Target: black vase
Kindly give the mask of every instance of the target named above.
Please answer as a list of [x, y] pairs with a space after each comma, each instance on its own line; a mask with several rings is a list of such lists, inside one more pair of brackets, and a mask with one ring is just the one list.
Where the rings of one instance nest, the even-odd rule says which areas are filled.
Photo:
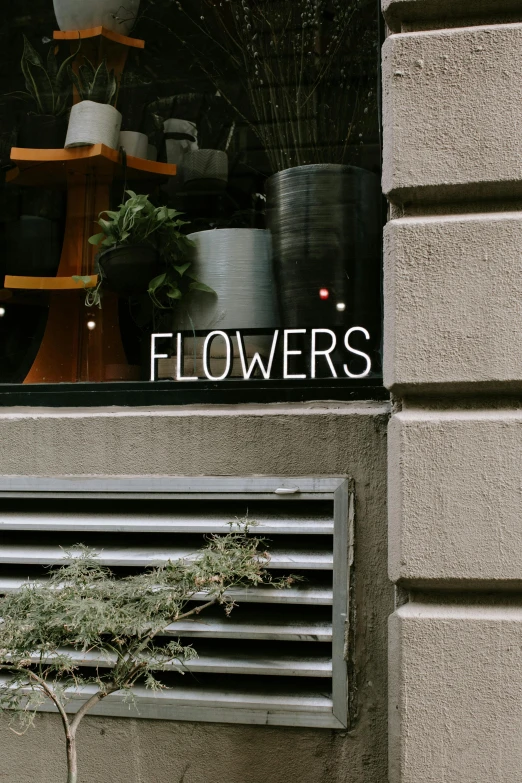
[[59, 149], [64, 147], [67, 130], [67, 119], [64, 117], [57, 117], [53, 115], [48, 115], [28, 114], [24, 118], [20, 128], [18, 143], [19, 147], [38, 149]]
[[357, 167], [331, 164], [314, 164], [287, 169], [272, 176], [267, 182], [267, 224], [272, 234], [274, 261], [283, 325], [288, 328], [332, 328], [359, 324], [371, 331], [375, 340], [380, 329], [380, 271], [382, 226], [381, 219], [381, 196], [379, 178], [371, 172]]
[[131, 296], [146, 293], [150, 282], [158, 273], [158, 256], [154, 248], [146, 245], [123, 245], [103, 251], [98, 258], [98, 265], [103, 276], [104, 288], [122, 296]]

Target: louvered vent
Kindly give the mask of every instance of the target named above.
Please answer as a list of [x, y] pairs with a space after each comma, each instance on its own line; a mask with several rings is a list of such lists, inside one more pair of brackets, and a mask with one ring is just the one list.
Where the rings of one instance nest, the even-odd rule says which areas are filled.
[[[4, 478], [0, 479], [0, 593], [17, 589], [23, 581], [43, 577], [47, 566], [63, 561], [63, 549], [81, 542], [97, 550], [103, 563], [122, 574], [194, 553], [207, 533], [228, 533], [230, 520], [246, 516], [257, 522], [254, 533], [269, 540], [270, 568], [278, 573], [302, 574], [303, 581], [288, 589], [255, 588], [234, 596], [239, 604], [228, 619], [222, 609], [174, 624], [172, 634], [195, 646], [199, 657], [188, 663], [184, 677], [175, 672], [162, 674], [169, 688], [159, 693], [136, 687], [136, 706], [130, 706], [116, 693], [100, 704], [97, 714], [135, 717], [341, 728], [347, 725], [347, 670], [344, 655], [347, 633], [349, 564], [352, 553], [353, 498], [347, 479], [209, 478]], [[80, 657], [83, 666], [104, 665], [91, 653]], [[72, 700], [70, 710], [78, 709], [79, 699]]]

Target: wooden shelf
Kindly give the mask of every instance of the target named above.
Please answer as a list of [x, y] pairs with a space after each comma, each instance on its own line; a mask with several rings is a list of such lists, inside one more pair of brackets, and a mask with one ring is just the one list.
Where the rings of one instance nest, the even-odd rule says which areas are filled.
[[145, 45], [144, 41], [140, 39], [136, 39], [121, 35], [101, 26], [99, 27], [83, 30], [61, 31], [54, 31], [53, 36], [54, 40], [60, 40], [75, 41], [94, 38], [98, 37], [102, 37], [113, 42], [121, 44], [125, 46], [133, 48], [144, 49]]
[[91, 275], [89, 284], [73, 280], [72, 277], [34, 277], [5, 275], [4, 289], [11, 289], [52, 291], [77, 290], [88, 288], [94, 288], [98, 282], [98, 275]]
[[[6, 173], [6, 182], [18, 185], [46, 188], [65, 188], [70, 177], [76, 175], [92, 175], [97, 182], [110, 182], [123, 179], [125, 174], [121, 161], [120, 152], [101, 144], [67, 149], [37, 149], [15, 148], [11, 149], [11, 160], [18, 166]], [[155, 182], [176, 176], [177, 170], [176, 165], [169, 164], [128, 156], [127, 161], [126, 176], [129, 181], [139, 181]]]

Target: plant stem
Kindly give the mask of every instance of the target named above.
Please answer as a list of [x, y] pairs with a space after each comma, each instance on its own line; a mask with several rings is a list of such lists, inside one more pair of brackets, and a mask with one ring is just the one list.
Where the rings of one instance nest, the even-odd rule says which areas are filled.
[[77, 761], [76, 740], [75, 735], [68, 733], [66, 738], [67, 748], [67, 764], [68, 770], [67, 783], [77, 783]]

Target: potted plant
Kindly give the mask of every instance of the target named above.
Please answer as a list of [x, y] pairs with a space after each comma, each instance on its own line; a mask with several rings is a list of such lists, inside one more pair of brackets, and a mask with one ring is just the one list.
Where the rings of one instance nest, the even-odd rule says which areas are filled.
[[[380, 285], [379, 281], [381, 220], [379, 178], [374, 172], [353, 163], [361, 163], [361, 138], [378, 137], [379, 129], [375, 87], [377, 60], [369, 62], [368, 53], [378, 45], [373, 26], [366, 22], [375, 7], [367, 0], [349, 0], [333, 3], [328, 0], [259, 3], [252, 0], [229, 0], [226, 12], [212, 0], [202, 0], [204, 14], [196, 10], [192, 0], [178, 0], [176, 7], [194, 34], [189, 37], [180, 23], [169, 29], [183, 47], [185, 41], [200, 68], [242, 120], [261, 141], [267, 161], [267, 226], [272, 233], [275, 271], [277, 275], [282, 318], [285, 326], [343, 325], [347, 312], [356, 319], [358, 306], [367, 324], [372, 316], [379, 322]], [[320, 299], [320, 289], [328, 291], [328, 297]]]
[[79, 50], [68, 57], [59, 65], [53, 44], [49, 47], [46, 63], [24, 35], [24, 48], [21, 63], [21, 67], [25, 81], [26, 92], [14, 94], [32, 103], [32, 110], [24, 117], [20, 130], [18, 144], [23, 147], [36, 148], [63, 148], [67, 129], [67, 117], [72, 101], [72, 82], [70, 74], [70, 67]]
[[118, 149], [122, 116], [115, 106], [118, 86], [114, 70], [109, 71], [105, 59], [96, 68], [86, 57], [84, 63], [79, 67], [77, 75], [70, 70], [71, 76], [80, 97], [81, 101], [72, 107], [65, 145], [66, 148], [96, 144], [103, 144], [114, 149]]
[[[194, 648], [182, 646], [178, 639], [163, 645], [158, 639], [174, 623], [199, 614], [212, 606], [223, 606], [229, 615], [234, 606], [230, 591], [271, 582], [277, 587], [285, 587], [294, 580], [290, 577], [272, 580], [266, 568], [270, 558], [262, 541], [243, 532], [212, 537], [204, 548], [190, 558], [147, 569], [141, 573], [121, 578], [97, 562], [95, 551], [79, 546], [65, 554], [64, 565], [51, 572], [44, 581], [27, 584], [0, 599], [0, 669], [6, 677], [0, 687], [0, 709], [6, 712], [13, 723], [25, 728], [33, 722], [37, 708], [47, 700], [60, 715], [65, 736], [67, 759], [67, 783], [78, 783], [77, 747], [78, 730], [84, 717], [103, 700], [118, 692], [132, 698], [133, 686], [139, 685], [152, 689], [164, 689], [160, 673], [166, 669], [181, 671], [197, 656]], [[94, 659], [101, 661], [89, 678], [82, 666]], [[70, 702], [81, 699], [81, 706], [72, 713]], [[204, 599], [195, 604], [189, 602], [203, 593]]]
[[102, 250], [98, 258], [100, 281], [98, 288], [86, 294], [90, 304], [100, 304], [100, 291], [104, 287], [121, 295], [130, 295], [148, 292], [156, 307], [160, 309], [171, 309], [185, 291], [196, 290], [213, 291], [193, 277], [188, 270], [192, 264], [188, 258], [191, 242], [180, 230], [187, 222], [180, 219], [180, 213], [164, 206], [155, 207], [147, 195], [139, 195], [130, 190], [126, 192], [129, 197], [117, 210], [101, 213], [98, 223], [102, 231], [88, 239], [91, 244], [101, 246]]
[[112, 31], [126, 36], [130, 33], [136, 22], [140, 4], [140, 0], [96, 0], [53, 0], [55, 14], [60, 30], [84, 30], [102, 26]]

